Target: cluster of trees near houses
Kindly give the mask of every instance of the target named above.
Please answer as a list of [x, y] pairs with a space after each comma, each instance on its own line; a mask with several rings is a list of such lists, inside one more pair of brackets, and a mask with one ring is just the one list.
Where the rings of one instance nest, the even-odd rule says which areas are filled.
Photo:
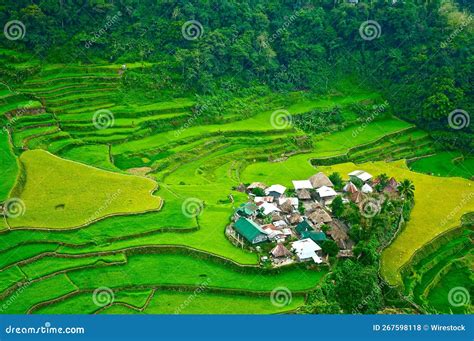
[[[348, 223], [351, 227], [349, 235], [356, 243], [353, 249], [355, 257], [345, 260], [338, 260], [332, 268], [331, 273], [325, 277], [321, 285], [310, 294], [306, 306], [301, 310], [305, 313], [334, 314], [342, 312], [352, 314], [370, 314], [376, 313], [387, 306], [386, 298], [392, 299], [390, 289], [385, 286], [381, 280], [378, 273], [381, 250], [387, 245], [401, 227], [402, 223], [408, 220], [414, 203], [414, 184], [406, 178], [398, 184], [398, 196], [387, 196], [378, 213], [372, 217], [361, 217], [360, 208], [353, 203], [343, 204], [341, 197], [336, 197], [332, 203], [332, 212], [334, 216]], [[388, 175], [382, 174], [377, 177], [377, 183], [374, 187], [376, 195], [383, 195], [384, 189], [389, 180]], [[335, 173], [330, 177], [336, 188], [342, 185], [339, 174]]]
[[[162, 92], [165, 85], [180, 83], [180, 88], [174, 87], [174, 91], [220, 94], [264, 84], [276, 91], [307, 90], [325, 93], [348, 74], [357, 74], [365, 85], [370, 84], [384, 94], [396, 114], [428, 130], [444, 145], [451, 148], [472, 149], [472, 125], [458, 131], [449, 128], [447, 120], [449, 112], [455, 109], [473, 112], [471, 79], [474, 66], [471, 58], [474, 47], [472, 31], [472, 1], [461, 0], [405, 1], [360, 1], [355, 5], [346, 0], [291, 1], [283, 0], [244, 0], [236, 2], [206, 2], [198, 0], [146, 1], [133, 0], [129, 1], [44, 1], [18, 0], [7, 2], [0, 7], [0, 21], [21, 20], [26, 26], [26, 37], [17, 41], [0, 40], [0, 44], [17, 49], [21, 46], [46, 60], [56, 62], [86, 62], [102, 60], [118, 62], [142, 60], [161, 63], [141, 74], [135, 86], [145, 87], [148, 93]], [[368, 41], [360, 38], [359, 27], [367, 20], [375, 20], [380, 26], [379, 38]], [[190, 20], [197, 20], [203, 26], [198, 40], [185, 40], [182, 35], [182, 24]], [[133, 71], [127, 75], [133, 79]]]

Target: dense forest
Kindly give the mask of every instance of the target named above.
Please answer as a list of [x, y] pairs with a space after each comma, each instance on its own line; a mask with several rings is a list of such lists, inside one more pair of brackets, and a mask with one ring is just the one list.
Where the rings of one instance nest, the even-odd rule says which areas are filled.
[[[429, 131], [436, 140], [448, 148], [472, 150], [472, 128], [469, 124], [469, 113], [473, 111], [473, 26], [472, 18], [473, 2], [468, 0], [448, 1], [360, 1], [356, 4], [341, 0], [306, 1], [245, 0], [237, 1], [217, 1], [63, 0], [18, 0], [4, 2], [0, 6], [1, 23], [20, 19], [28, 33], [20, 40], [0, 39], [3, 47], [31, 52], [46, 62], [87, 63], [102, 61], [126, 62], [139, 61], [156, 63], [151, 73], [134, 75], [130, 72], [128, 81], [136, 86], [147, 87], [150, 92], [171, 88], [177, 91], [210, 94], [225, 92], [243, 91], [265, 85], [275, 91], [310, 90], [317, 93], [328, 93], [341, 78], [353, 75], [363, 84], [383, 93], [390, 103], [395, 114]], [[20, 81], [25, 75], [9, 72], [5, 68], [0, 76], [3, 81]], [[450, 112], [462, 113], [454, 122], [448, 122]]]

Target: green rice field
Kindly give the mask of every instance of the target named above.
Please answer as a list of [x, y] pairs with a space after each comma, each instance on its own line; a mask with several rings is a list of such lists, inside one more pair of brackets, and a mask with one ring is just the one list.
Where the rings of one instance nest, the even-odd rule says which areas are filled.
[[[446, 313], [446, 288], [457, 282], [471, 280], [465, 264], [472, 259], [469, 250], [451, 260], [445, 274], [425, 292], [426, 285], [402, 277], [400, 270], [418, 250], [441, 234], [459, 225], [462, 214], [473, 211], [472, 158], [438, 151], [427, 133], [387, 112], [383, 117], [363, 125], [352, 107], [366, 103], [379, 103], [383, 97], [372, 89], [355, 87], [351, 78], [343, 82], [346, 92], [334, 91], [326, 96], [304, 91], [247, 95], [237, 104], [231, 101], [223, 106], [220, 119], [206, 121], [196, 113], [197, 97], [163, 94], [163, 99], [125, 94], [123, 80], [119, 74], [120, 64], [65, 65], [59, 64], [41, 66], [20, 55], [18, 65], [38, 69], [15, 87], [19, 94], [0, 88], [0, 110], [5, 130], [0, 136], [0, 158], [2, 163], [1, 202], [14, 198], [21, 203], [21, 214], [3, 217], [0, 228], [0, 313], [17, 314], [62, 314], [66, 313], [109, 314], [234, 314], [238, 313], [267, 314], [295, 312], [304, 305], [307, 294], [317, 287], [331, 270], [324, 266], [309, 268], [299, 265], [269, 271], [258, 264], [261, 254], [236, 247], [223, 234], [237, 205], [247, 199], [247, 195], [234, 189], [240, 184], [260, 181], [268, 184], [277, 183], [290, 187], [292, 180], [308, 178], [317, 172], [339, 172], [345, 180], [349, 171], [361, 168], [375, 175], [385, 173], [398, 179], [410, 178], [416, 186], [415, 202], [410, 221], [382, 254], [381, 277], [391, 285], [404, 286], [418, 303]], [[340, 108], [347, 125], [328, 131], [305, 132], [291, 124], [280, 126], [273, 121], [274, 110], [286, 110], [293, 118], [313, 110]], [[290, 290], [293, 298], [284, 307], [271, 303], [271, 292], [280, 286]], [[103, 307], [93, 302], [94, 290], [106, 287], [113, 300]], [[198, 215], [187, 215], [185, 205], [189, 199], [203, 204]], [[127, 63], [129, 70], [153, 68], [153, 63]], [[109, 115], [98, 129], [95, 114], [101, 110]], [[243, 116], [234, 110], [243, 105], [248, 115]], [[420, 265], [419, 272], [428, 277], [428, 271]], [[4, 52], [0, 59], [12, 66]], [[408, 167], [405, 160], [419, 158]], [[439, 205], [441, 192], [444, 205]]]

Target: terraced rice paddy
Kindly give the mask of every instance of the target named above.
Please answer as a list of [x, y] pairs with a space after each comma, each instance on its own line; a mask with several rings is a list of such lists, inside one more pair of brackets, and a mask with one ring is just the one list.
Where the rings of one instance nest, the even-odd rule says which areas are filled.
[[450, 177], [457, 176], [471, 179], [474, 175], [474, 158], [464, 156], [458, 152], [452, 152], [447, 151], [443, 152], [440, 152], [431, 156], [419, 159], [409, 164], [410, 169], [420, 172], [440, 176]]
[[[23, 201], [26, 209], [22, 216], [5, 220], [0, 228], [0, 301], [6, 302], [1, 311], [7, 313], [173, 313], [195, 313], [205, 311], [209, 313], [277, 313], [296, 309], [303, 304], [305, 293], [315, 287], [327, 272], [327, 268], [311, 269], [292, 267], [279, 271], [266, 271], [256, 267], [259, 255], [234, 247], [225, 237], [224, 230], [237, 203], [246, 200], [246, 195], [232, 189], [243, 182], [260, 181], [290, 186], [291, 180], [307, 178], [319, 170], [326, 172], [338, 171], [344, 175], [355, 167], [364, 169], [374, 174], [386, 173], [399, 178], [411, 178], [416, 186], [416, 205], [408, 226], [384, 253], [382, 273], [389, 282], [395, 284], [400, 282], [399, 270], [417, 249], [445, 230], [457, 225], [462, 214], [474, 208], [470, 200], [452, 215], [456, 204], [472, 191], [470, 180], [455, 178], [444, 179], [412, 172], [401, 161], [388, 163], [382, 161], [356, 166], [350, 163], [321, 167], [318, 162], [337, 163], [344, 161], [396, 160], [430, 154], [434, 147], [426, 133], [415, 129], [411, 124], [389, 116], [360, 128], [347, 105], [380, 98], [373, 91], [361, 90], [339, 95], [320, 96], [298, 93], [245, 99], [262, 105], [266, 108], [245, 119], [224, 111], [222, 122], [192, 124], [194, 98], [130, 98], [124, 91], [118, 65], [74, 66], [50, 65], [14, 88], [18, 93], [0, 89], [2, 118], [10, 133], [0, 136], [3, 179], [0, 189], [2, 201], [13, 195]], [[353, 124], [337, 132], [308, 135], [290, 125], [279, 127], [272, 123], [272, 112], [283, 108], [295, 116], [319, 108], [330, 108], [341, 105], [343, 114]], [[271, 304], [270, 292], [277, 287], [286, 287], [293, 291], [293, 301], [282, 308]], [[105, 286], [114, 292], [114, 304], [101, 308], [91, 300], [93, 290]], [[105, 129], [97, 129], [92, 120], [97, 110], [106, 110], [113, 114]], [[202, 212], [197, 216], [183, 214], [183, 204], [190, 198], [203, 204]], [[434, 213], [430, 208], [435, 204], [434, 187], [450, 201]], [[207, 287], [192, 303], [182, 306], [204, 282]], [[150, 65], [128, 64], [128, 69], [146, 67]], [[110, 196], [119, 191], [120, 195], [111, 201]], [[10, 64], [8, 57], [0, 53], [0, 57]], [[444, 217], [447, 221], [442, 227], [438, 224]], [[15, 304], [7, 304], [18, 295]], [[228, 200], [231, 193], [236, 203]]]
[[18, 165], [8, 140], [8, 136], [4, 131], [0, 136], [0, 160], [2, 167], [2, 173], [1, 171], [2, 180], [0, 183], [0, 200], [4, 200], [8, 198], [8, 194], [13, 187], [15, 183], [18, 172]]
[[473, 289], [472, 284], [473, 280], [472, 267], [474, 252], [472, 245], [474, 231], [466, 225], [450, 231], [431, 242], [418, 251], [411, 263], [405, 268], [403, 280], [406, 294], [427, 311], [433, 313], [472, 313], [472, 306], [469, 301], [469, 297]]
[[294, 297], [289, 305], [283, 308], [276, 308], [272, 305], [268, 296], [249, 296], [235, 294], [215, 293], [208, 293], [204, 290], [197, 294], [150, 289], [150, 290], [136, 292], [130, 291], [120, 291], [115, 294], [115, 302], [108, 307], [101, 309], [96, 306], [90, 299], [90, 293], [81, 294], [72, 299], [47, 306], [36, 311], [37, 313], [48, 314], [60, 313], [64, 311], [81, 313], [122, 314], [202, 314], [245, 314], [249, 312], [258, 312], [263, 314], [270, 313], [287, 312], [297, 308], [304, 304], [304, 296], [298, 296]]
[[25, 209], [24, 214], [7, 219], [9, 226], [13, 228], [67, 228], [85, 226], [91, 222], [110, 215], [137, 213], [159, 209], [161, 205], [161, 199], [150, 194], [156, 189], [156, 183], [148, 179], [127, 175], [115, 174], [56, 157], [42, 150], [35, 150], [22, 153], [20, 160], [22, 167], [22, 175], [18, 184], [13, 190], [12, 195], [21, 199]]

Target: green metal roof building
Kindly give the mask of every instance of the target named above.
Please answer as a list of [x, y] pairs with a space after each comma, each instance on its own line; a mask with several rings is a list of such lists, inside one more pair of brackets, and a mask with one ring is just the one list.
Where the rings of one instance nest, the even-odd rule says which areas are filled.
[[258, 207], [256, 204], [249, 202], [248, 202], [239, 206], [239, 207], [236, 211], [236, 212], [239, 216], [246, 217], [253, 216], [251, 215], [255, 214], [258, 209]]
[[254, 222], [246, 218], [242, 217], [235, 222], [234, 227], [237, 232], [249, 242], [252, 244], [256, 244], [267, 240], [267, 235], [261, 232], [258, 225]]
[[300, 235], [305, 232], [312, 231], [313, 231], [313, 229], [312, 227], [306, 219], [305, 219], [299, 223], [296, 227], [296, 230]]
[[327, 238], [324, 232], [308, 231], [301, 233], [302, 238], [309, 238], [313, 240], [315, 242], [321, 242], [327, 240]]

